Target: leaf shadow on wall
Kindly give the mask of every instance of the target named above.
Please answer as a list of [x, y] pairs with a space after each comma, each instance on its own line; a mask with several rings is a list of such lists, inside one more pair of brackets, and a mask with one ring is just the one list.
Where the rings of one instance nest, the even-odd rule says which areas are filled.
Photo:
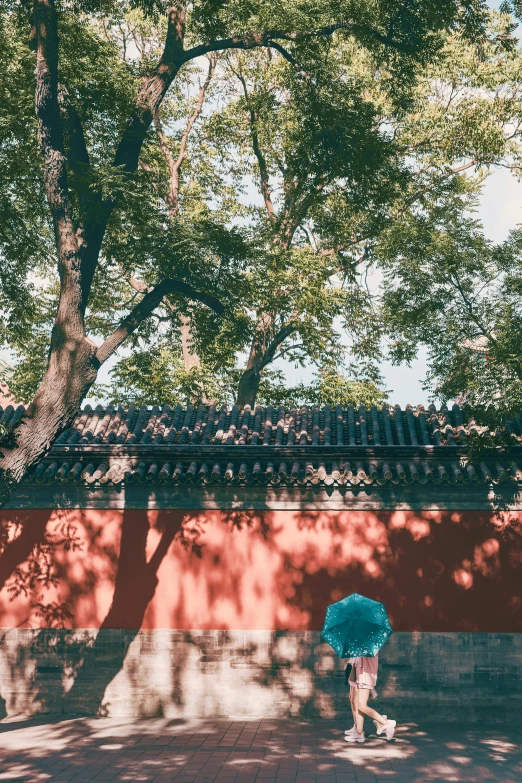
[[4, 587], [7, 581], [11, 580], [13, 588], [23, 590], [27, 587], [25, 573], [19, 569], [30, 557], [38, 554], [39, 547], [45, 543], [48, 525], [55, 512], [42, 510], [29, 513], [0, 512], [0, 590]]
[[[266, 698], [285, 714], [305, 718], [331, 718], [348, 712], [341, 662], [325, 644], [317, 644], [326, 606], [352, 592], [361, 592], [386, 604], [396, 631], [487, 631], [510, 634], [522, 627], [522, 605], [519, 588], [522, 577], [522, 529], [520, 515], [484, 512], [376, 511], [341, 512], [301, 511], [282, 513], [267, 512], [222, 512], [218, 520], [208, 513], [199, 547], [200, 559], [186, 565], [199, 602], [199, 615], [191, 614], [188, 592], [173, 611], [172, 628], [208, 628], [180, 635], [171, 653], [173, 691], [155, 695], [158, 714], [166, 714], [173, 703], [183, 708], [199, 702], [222, 708], [225, 684], [241, 689], [244, 704]], [[402, 692], [411, 695], [411, 704], [401, 705], [402, 717], [422, 710], [423, 691], [445, 690], [440, 668], [422, 665], [423, 645], [406, 647], [398, 634], [383, 652], [380, 678], [381, 696], [396, 701]], [[482, 705], [494, 698], [498, 717], [502, 688], [522, 692], [503, 658], [511, 639], [493, 641], [499, 645], [495, 671], [490, 672], [485, 659], [483, 673], [474, 673], [474, 662], [481, 661], [462, 646], [455, 652], [460, 668], [451, 674], [451, 688], [462, 689], [463, 699], [473, 691]], [[143, 699], [143, 672], [137, 666], [131, 674], [135, 704], [148, 708]], [[268, 603], [274, 610], [267, 623], [252, 624]], [[267, 635], [256, 636], [255, 627], [274, 629]], [[253, 629], [249, 636], [234, 631], [239, 628]], [[205, 617], [207, 624], [202, 626], [195, 618]], [[217, 535], [220, 524], [226, 534]]]
[[285, 553], [280, 583], [289, 582], [288, 603], [308, 612], [311, 628], [322, 628], [325, 606], [353, 592], [358, 592], [385, 603], [395, 631], [468, 631], [511, 632], [522, 629], [522, 601], [519, 596], [522, 577], [522, 521], [518, 515], [507, 512], [460, 512], [423, 510], [415, 511], [360, 512], [348, 525], [345, 512], [302, 512], [298, 527], [303, 531], [328, 532], [329, 547], [321, 552], [312, 545], [302, 550], [297, 558], [293, 553]]
[[[39, 661], [48, 652], [52, 666], [38, 666], [33, 700], [43, 712], [49, 710], [64, 714], [99, 714], [106, 688], [122, 668], [130, 645], [139, 632], [145, 613], [157, 587], [157, 572], [175, 537], [181, 533], [184, 512], [158, 513], [154, 526], [160, 538], [149, 559], [146, 554], [147, 542], [151, 527], [146, 514], [130, 510], [125, 510], [122, 519], [120, 551], [115, 564], [116, 572], [112, 602], [98, 632], [85, 631], [74, 633], [44, 628], [39, 631], [31, 646], [30, 656]], [[85, 595], [89, 594], [96, 580], [95, 564], [84, 578]], [[111, 629], [123, 629], [112, 639], [105, 634]], [[54, 667], [59, 678], [51, 679], [47, 676]], [[72, 681], [71, 687], [66, 691], [64, 685], [64, 677]], [[82, 596], [74, 595], [75, 602]]]

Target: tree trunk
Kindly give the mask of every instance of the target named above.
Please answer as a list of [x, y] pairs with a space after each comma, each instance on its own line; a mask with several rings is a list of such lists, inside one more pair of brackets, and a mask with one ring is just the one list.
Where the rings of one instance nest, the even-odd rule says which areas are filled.
[[[147, 608], [155, 593], [158, 581], [157, 572], [176, 534], [181, 530], [185, 512], [159, 512], [156, 529], [162, 529], [161, 538], [152, 557], [147, 562], [146, 545], [150, 527], [147, 517], [140, 512], [126, 510], [123, 517], [121, 543], [112, 604], [93, 645], [87, 648], [80, 640], [78, 653], [83, 665], [78, 669], [72, 688], [61, 698], [60, 713], [67, 715], [74, 713], [98, 714], [107, 688], [110, 683], [122, 668], [129, 648], [142, 626]], [[104, 667], [93, 676], [93, 671], [98, 665], [100, 655], [106, 654], [107, 639], [104, 633], [105, 629], [125, 629], [121, 645]], [[64, 659], [64, 669], [68, 663]]]
[[259, 389], [263, 369], [275, 359], [278, 350], [284, 341], [296, 331], [296, 322], [289, 322], [274, 334], [274, 322], [271, 315], [264, 313], [257, 317], [258, 332], [254, 337], [252, 342], [247, 366], [240, 378], [238, 387], [237, 404], [241, 407], [247, 405], [254, 406]]
[[84, 398], [97, 377], [98, 364], [95, 358], [96, 345], [84, 337], [76, 340], [69, 339], [65, 345], [51, 353], [47, 370], [35, 398], [28, 409], [26, 415], [15, 429], [15, 446], [11, 448], [2, 447], [3, 456], [0, 460], [0, 508], [8, 500], [11, 490], [23, 477], [30, 468], [41, 460], [60, 433], [72, 424]]
[[249, 405], [252, 409], [255, 405], [261, 379], [260, 373], [253, 367], [248, 367], [243, 373], [240, 378], [238, 386], [237, 403], [242, 409], [245, 405]]
[[36, 69], [35, 110], [38, 121], [38, 141], [44, 164], [44, 183], [55, 235], [60, 281], [60, 296], [51, 338], [48, 365], [42, 382], [25, 416], [14, 431], [15, 447], [4, 445], [0, 457], [0, 506], [5, 504], [13, 486], [19, 482], [30, 468], [42, 458], [58, 435], [73, 422], [84, 397], [96, 378], [99, 362], [95, 357], [97, 346], [86, 338], [82, 301], [81, 250], [73, 218], [74, 210], [68, 187], [67, 169], [59, 102], [58, 75], [58, 24], [54, 0], [35, 0], [33, 7], [33, 33], [36, 52]]

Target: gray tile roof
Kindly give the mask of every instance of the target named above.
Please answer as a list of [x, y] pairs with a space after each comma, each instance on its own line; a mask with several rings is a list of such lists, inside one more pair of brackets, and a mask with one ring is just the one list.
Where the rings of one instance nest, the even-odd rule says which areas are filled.
[[[257, 406], [254, 410], [203, 405], [193, 406], [91, 407], [87, 405], [78, 415], [73, 425], [58, 438], [47, 456], [26, 476], [26, 481], [41, 483], [81, 483], [93, 486], [116, 485], [132, 483], [306, 485], [338, 486], [477, 483], [489, 484], [515, 480], [522, 483], [522, 446], [511, 449], [509, 454], [490, 454], [472, 464], [467, 459], [468, 437], [473, 429], [482, 429], [456, 404], [452, 408], [374, 407], [308, 406], [287, 408], [280, 406]], [[5, 410], [0, 409], [0, 420], [11, 425], [21, 418], [25, 408], [8, 406]], [[509, 425], [510, 431], [522, 442], [522, 418], [518, 415]]]

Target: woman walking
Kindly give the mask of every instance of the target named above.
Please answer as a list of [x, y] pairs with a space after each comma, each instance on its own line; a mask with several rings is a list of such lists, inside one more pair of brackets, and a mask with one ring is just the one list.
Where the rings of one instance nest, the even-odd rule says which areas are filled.
[[362, 656], [349, 659], [350, 672], [347, 680], [350, 687], [349, 697], [354, 721], [353, 727], [345, 732], [345, 741], [350, 742], [356, 742], [361, 743], [365, 742], [364, 727], [364, 716], [367, 716], [373, 720], [378, 735], [385, 733], [387, 740], [391, 740], [394, 736], [396, 721], [388, 719], [386, 715], [382, 715], [375, 710], [368, 706], [368, 700], [377, 683], [378, 654], [373, 657], [366, 657]]

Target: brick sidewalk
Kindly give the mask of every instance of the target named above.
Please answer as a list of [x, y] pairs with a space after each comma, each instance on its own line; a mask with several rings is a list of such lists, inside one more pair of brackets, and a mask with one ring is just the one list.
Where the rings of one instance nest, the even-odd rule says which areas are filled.
[[191, 722], [163, 719], [135, 721], [123, 719], [79, 719], [57, 722], [48, 721], [0, 724], [0, 783], [19, 783], [105, 781], [127, 781], [165, 783], [367, 783], [423, 781], [433, 783], [440, 781], [497, 781], [504, 783], [522, 783], [522, 750], [519, 746], [522, 734], [517, 725], [515, 731], [489, 730], [464, 725], [423, 727], [412, 724], [400, 726], [394, 741], [388, 742], [371, 734], [364, 745], [350, 745], [343, 740], [344, 725], [327, 721], [303, 722], [281, 720], [243, 721], [212, 720]]

